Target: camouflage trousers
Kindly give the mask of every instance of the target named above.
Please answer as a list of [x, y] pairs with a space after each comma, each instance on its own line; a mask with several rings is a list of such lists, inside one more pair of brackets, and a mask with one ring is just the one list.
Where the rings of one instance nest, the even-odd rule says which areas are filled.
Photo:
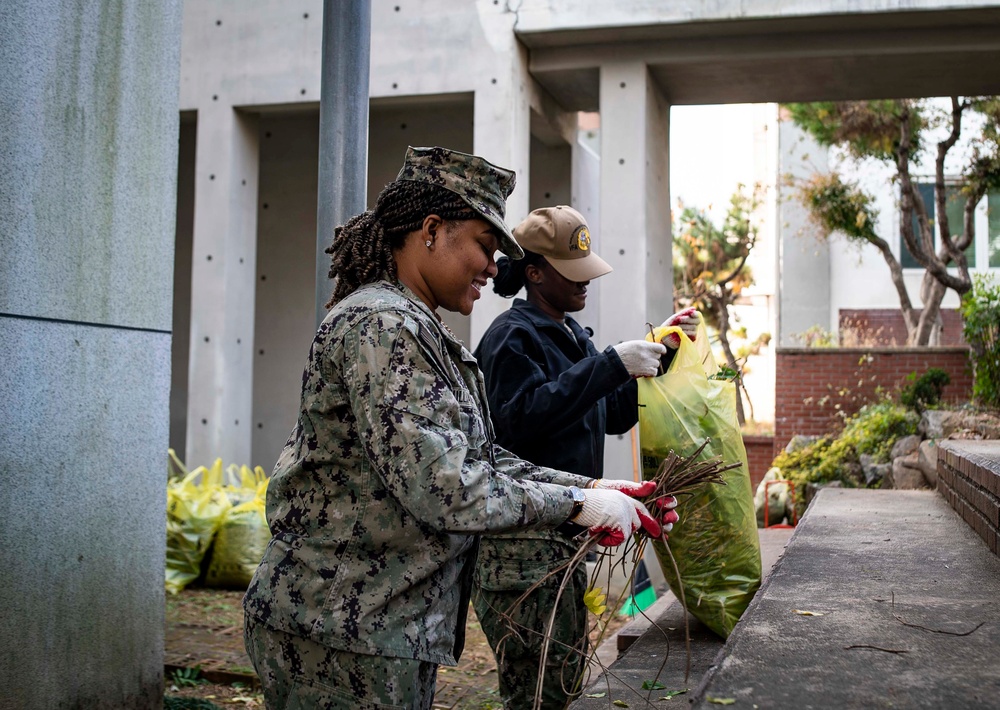
[[269, 628], [246, 616], [244, 632], [245, 646], [262, 685], [266, 709], [271, 710], [376, 710], [402, 708], [408, 710], [427, 710], [431, 708], [435, 692], [437, 664], [410, 659], [372, 656], [331, 649], [304, 638]]
[[[563, 580], [563, 572], [555, 573], [521, 602], [517, 602], [528, 588], [561, 563], [562, 550], [544, 562], [493, 558], [488, 547], [501, 544], [501, 537], [486, 543], [486, 555], [481, 554], [473, 603], [481, 625], [497, 659], [500, 691], [505, 710], [531, 710], [539, 680], [539, 666], [548, 625], [554, 609], [555, 615], [549, 641], [542, 686], [542, 709], [561, 710], [579, 696], [585, 670], [588, 643], [587, 628], [588, 622], [584, 599], [587, 583], [586, 567], [581, 564], [568, 581], [556, 605], [556, 598]], [[528, 545], [537, 550], [546, 548], [546, 544], [530, 541], [506, 541], [507, 545]]]

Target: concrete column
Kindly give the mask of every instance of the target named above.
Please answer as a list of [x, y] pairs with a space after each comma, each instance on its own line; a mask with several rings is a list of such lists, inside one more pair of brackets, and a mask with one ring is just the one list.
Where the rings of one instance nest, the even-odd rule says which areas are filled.
[[178, 89], [181, 13], [180, 0], [158, 2], [5, 0], [0, 6], [0, 401], [0, 614], [0, 708], [26, 710], [61, 708], [162, 708], [163, 699], [165, 511], [171, 340], [171, 293], [178, 138]]
[[798, 198], [794, 184], [789, 186], [784, 178], [789, 177], [794, 181], [807, 179], [816, 173], [827, 171], [827, 151], [789, 120], [778, 122], [779, 140], [779, 158], [777, 192], [777, 299], [778, 347], [794, 347], [803, 344], [795, 337], [816, 325], [831, 332], [837, 329], [836, 318], [831, 305], [831, 265], [829, 241], [816, 237], [816, 227], [812, 224], [807, 210]]
[[251, 464], [253, 359], [268, 356], [254, 349], [259, 131], [257, 115], [222, 107], [199, 112], [195, 169], [195, 207], [192, 256], [191, 320], [186, 449], [185, 463], [190, 466], [207, 465], [220, 456], [226, 464]]
[[[592, 247], [597, 254], [603, 256], [604, 252], [600, 231], [600, 179], [601, 163], [599, 154], [577, 136], [572, 146], [572, 158], [571, 179], [572, 189], [571, 206], [578, 210], [586, 219], [591, 231]], [[603, 277], [592, 282], [588, 288], [588, 302], [586, 308], [574, 317], [582, 324], [593, 329], [595, 346], [601, 350], [606, 344], [601, 327], [600, 310]], [[609, 287], [614, 288], [613, 278]]]
[[[510, 65], [498, 67], [496, 73], [483, 73], [475, 92], [473, 139], [475, 153], [498, 165], [516, 171], [516, 187], [507, 202], [507, 223], [513, 228], [529, 213], [530, 135], [530, 76], [527, 72], [527, 49], [512, 39], [512, 52]], [[495, 318], [509, 307], [511, 301], [499, 297], [488, 287], [476, 304], [470, 320], [467, 344], [473, 349]]]
[[[599, 253], [616, 270], [602, 278], [599, 309], [599, 346], [645, 337], [647, 321], [657, 325], [672, 312], [672, 273], [668, 152], [669, 130], [669, 106], [642, 62], [617, 62], [602, 65], [600, 72], [601, 160], [600, 170]], [[608, 437], [605, 455], [605, 477], [633, 479], [633, 442], [630, 435]], [[661, 590], [665, 583], [651, 554], [646, 565], [654, 585]], [[623, 577], [612, 581], [613, 590], [626, 581]]]
[[[601, 134], [601, 196], [600, 221], [601, 255], [616, 270], [606, 277], [600, 306], [603, 341], [611, 343], [643, 337], [647, 320], [658, 325], [672, 310], [672, 273], [668, 152], [669, 126], [669, 106], [641, 62], [605, 64], [601, 68], [600, 92]], [[613, 280], [614, 288], [606, 287]]]

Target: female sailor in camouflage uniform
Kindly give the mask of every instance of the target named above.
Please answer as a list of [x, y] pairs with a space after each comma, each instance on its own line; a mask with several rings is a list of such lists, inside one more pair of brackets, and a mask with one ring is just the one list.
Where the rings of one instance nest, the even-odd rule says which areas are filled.
[[246, 647], [261, 680], [268, 708], [429, 708], [433, 699], [437, 664], [455, 664], [461, 652], [480, 533], [556, 526], [571, 518], [596, 534], [610, 531], [618, 540], [640, 527], [654, 535], [660, 530], [640, 502], [614, 491], [580, 491], [587, 478], [530, 464], [494, 446], [483, 381], [474, 358], [439, 319], [438, 308], [468, 315], [496, 266], [492, 256], [498, 248], [517, 259], [522, 253], [504, 223], [505, 200], [512, 189], [515, 175], [478, 157], [437, 148], [410, 149], [399, 176], [381, 192], [373, 209], [353, 218], [335, 233], [330, 275], [337, 279], [330, 310], [315, 336], [304, 373], [299, 419], [275, 467], [267, 495], [267, 517], [273, 537], [244, 598]]
[[[566, 314], [585, 308], [588, 282], [613, 270], [591, 248], [589, 230], [583, 215], [566, 205], [536, 209], [514, 231], [514, 237], [527, 255], [518, 262], [501, 259], [493, 290], [507, 298], [526, 288], [526, 300], [519, 299], [489, 327], [475, 353], [484, 373], [498, 443], [534, 463], [586, 476], [590, 485], [632, 489], [632, 481], [602, 480], [605, 435], [627, 433], [638, 421], [637, 388], [634, 377], [655, 375], [663, 357], [665, 367], [677, 350], [642, 340], [629, 341], [598, 351], [590, 340], [591, 333]], [[526, 710], [534, 706], [543, 643], [549, 638], [542, 687], [542, 709], [563, 708], [579, 691], [587, 651], [587, 613], [583, 599], [588, 579], [582, 566], [563, 584], [562, 574], [551, 574], [569, 562], [579, 546], [571, 538], [580, 529], [571, 525], [555, 530], [522, 530], [482, 539], [473, 600], [478, 617], [497, 658], [501, 694], [506, 710]], [[697, 321], [684, 312], [667, 319], [692, 333]], [[678, 519], [671, 498], [661, 522], [669, 526]], [[546, 634], [551, 614], [556, 614], [550, 633]], [[524, 592], [538, 584], [528, 597]]]

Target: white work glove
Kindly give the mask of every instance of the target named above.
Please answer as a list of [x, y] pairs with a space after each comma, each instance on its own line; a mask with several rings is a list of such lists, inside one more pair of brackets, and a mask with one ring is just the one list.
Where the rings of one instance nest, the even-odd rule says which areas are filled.
[[663, 344], [650, 342], [643, 340], [634, 340], [621, 343], [612, 347], [618, 355], [629, 374], [633, 377], [652, 377], [657, 375], [660, 365], [660, 357], [666, 353], [666, 349]]
[[[621, 479], [599, 479], [590, 484], [592, 488], [612, 490], [618, 490], [633, 498], [644, 498], [652, 494], [656, 485], [652, 480], [639, 483]], [[679, 503], [675, 496], [663, 496], [655, 499], [654, 504], [659, 514], [658, 522], [662, 528], [663, 533], [667, 533], [672, 530], [674, 523], [679, 522], [679, 516], [675, 509]]]
[[628, 536], [640, 528], [651, 537], [659, 538], [661, 533], [660, 526], [641, 502], [632, 498], [617, 490], [591, 488], [584, 491], [585, 499], [580, 512], [570, 521], [589, 529], [590, 534], [599, 538], [598, 543], [603, 546], [613, 547], [622, 544]]
[[[689, 307], [668, 317], [660, 326], [662, 328], [677, 326], [693, 341], [696, 337], [697, 328], [699, 323], [699, 318], [697, 310], [693, 307]], [[679, 336], [675, 333], [671, 333], [662, 340], [662, 343], [673, 349], [679, 348], [680, 342]]]

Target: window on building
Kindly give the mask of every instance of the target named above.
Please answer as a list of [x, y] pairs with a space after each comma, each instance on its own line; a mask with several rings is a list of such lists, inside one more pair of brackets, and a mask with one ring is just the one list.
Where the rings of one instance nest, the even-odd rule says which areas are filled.
[[[964, 208], [965, 200], [960, 191], [960, 186], [946, 186], [946, 207], [951, 234], [953, 239], [962, 234], [964, 230]], [[929, 220], [934, 224], [936, 209], [934, 183], [913, 183], [923, 200]], [[903, 268], [920, 268], [920, 264], [909, 251], [900, 234], [900, 262]], [[965, 251], [969, 267], [975, 267], [975, 241], [973, 241]], [[997, 227], [1000, 232], [1000, 193], [993, 199], [997, 206]], [[919, 239], [919, 223], [915, 213], [912, 218], [915, 237]], [[996, 257], [1000, 261], [1000, 236], [997, 236]], [[935, 228], [935, 244], [940, 245], [939, 234]], [[994, 250], [991, 236], [991, 255]], [[992, 226], [989, 233], [993, 234]]]
[[[935, 212], [934, 189], [934, 185], [930, 183], [913, 183], [916, 190], [920, 195], [924, 203], [928, 218], [933, 221]], [[900, 235], [900, 263], [903, 268], [920, 268], [920, 264], [908, 249], [902, 235]], [[913, 232], [915, 239], [920, 240], [920, 228], [918, 219], [915, 212], [912, 217]]]

